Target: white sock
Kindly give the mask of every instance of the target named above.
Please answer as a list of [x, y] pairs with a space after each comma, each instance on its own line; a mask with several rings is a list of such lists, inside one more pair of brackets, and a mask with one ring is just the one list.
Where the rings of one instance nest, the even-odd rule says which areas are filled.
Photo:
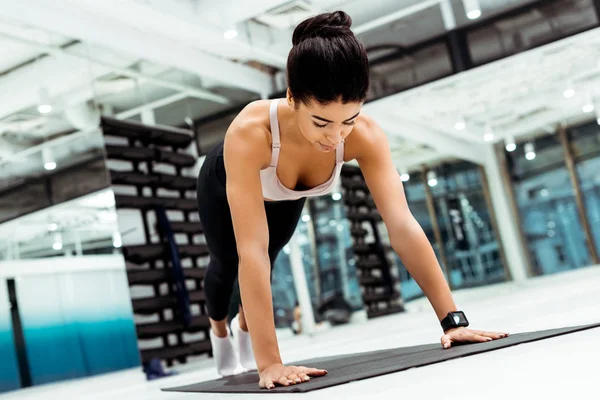
[[246, 332], [242, 330], [239, 324], [239, 313], [231, 322], [231, 328], [235, 343], [239, 353], [239, 360], [242, 367], [248, 371], [258, 370], [253, 352], [251, 340], [249, 332]]
[[210, 331], [210, 336], [214, 358], [216, 363], [218, 374], [224, 377], [230, 376], [245, 372], [239, 362], [238, 356], [235, 351], [233, 344], [229, 335], [224, 338], [217, 337], [211, 328]]

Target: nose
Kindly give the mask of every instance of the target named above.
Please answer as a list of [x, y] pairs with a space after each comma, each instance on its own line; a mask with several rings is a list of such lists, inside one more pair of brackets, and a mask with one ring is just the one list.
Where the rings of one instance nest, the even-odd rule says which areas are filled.
[[326, 135], [326, 139], [330, 142], [331, 146], [337, 146], [341, 141], [343, 136], [343, 132], [340, 132], [336, 134]]

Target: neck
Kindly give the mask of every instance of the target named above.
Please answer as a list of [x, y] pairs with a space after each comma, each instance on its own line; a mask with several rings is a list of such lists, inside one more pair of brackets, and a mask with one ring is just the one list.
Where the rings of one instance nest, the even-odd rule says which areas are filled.
[[285, 137], [286, 142], [302, 147], [311, 146], [308, 140], [302, 135], [296, 119], [296, 115], [292, 107], [286, 102], [285, 102], [283, 107], [281, 107], [278, 114], [281, 140]]

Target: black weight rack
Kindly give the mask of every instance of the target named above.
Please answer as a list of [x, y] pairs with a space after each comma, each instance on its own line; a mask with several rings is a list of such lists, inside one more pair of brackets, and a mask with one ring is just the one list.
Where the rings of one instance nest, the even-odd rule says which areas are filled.
[[[363, 299], [367, 312], [368, 317], [371, 318], [405, 311], [402, 299], [397, 287], [398, 279], [397, 274], [392, 273], [392, 265], [387, 257], [392, 250], [390, 246], [382, 243], [378, 225], [382, 219], [376, 208], [359, 167], [344, 165], [341, 175], [344, 202], [346, 207], [346, 215], [350, 222], [353, 246], [359, 282], [363, 293]], [[370, 230], [372, 234], [372, 239], [368, 240]]]
[[[132, 296], [132, 307], [137, 319], [158, 320], [150, 323], [136, 322], [138, 341], [162, 342], [160, 346], [139, 346], [143, 364], [157, 358], [172, 366], [175, 361], [185, 363], [189, 357], [205, 354], [213, 355], [209, 337], [209, 322], [205, 306], [205, 298], [203, 289], [204, 269], [198, 262], [208, 257], [208, 249], [199, 236], [203, 233], [197, 214], [196, 197], [196, 178], [183, 173], [196, 165], [196, 157], [188, 153], [194, 137], [191, 131], [164, 126], [146, 125], [136, 122], [119, 120], [104, 116], [100, 122], [105, 139], [106, 159], [117, 161], [122, 165], [131, 165], [130, 169], [108, 167], [112, 186], [133, 189], [136, 195], [115, 193], [116, 210], [138, 210], [142, 216], [145, 244], [123, 245], [122, 252], [127, 264], [127, 273], [130, 289], [136, 286], [151, 290], [154, 296], [138, 297]], [[184, 336], [201, 333], [202, 339], [190, 340]], [[131, 227], [120, 225], [121, 234], [125, 235]], [[160, 172], [160, 163], [165, 165], [171, 173]], [[169, 197], [160, 194], [160, 190], [171, 192]], [[179, 215], [176, 219], [166, 217], [170, 213]], [[190, 261], [186, 267], [184, 260]]]

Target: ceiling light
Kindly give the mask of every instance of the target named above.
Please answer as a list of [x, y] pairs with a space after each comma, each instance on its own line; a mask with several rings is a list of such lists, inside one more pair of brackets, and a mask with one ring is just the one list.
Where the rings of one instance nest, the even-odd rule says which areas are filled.
[[400, 175], [402, 182], [406, 182], [410, 180], [410, 176], [408, 171], [406, 167], [404, 165], [400, 165], [398, 166]]
[[310, 215], [306, 214], [302, 216], [302, 220], [303, 222], [307, 222], [310, 221], [311, 217], [310, 219]]
[[527, 160], [531, 160], [530, 161], [536, 158], [535, 148], [534, 147], [533, 143], [529, 142], [524, 145], [525, 156]]
[[478, 10], [473, 10], [468, 12], [467, 15], [468, 18], [472, 20], [474, 20], [480, 17], [481, 15], [481, 10], [476, 9]]
[[113, 232], [112, 238], [113, 240], [113, 247], [118, 248], [120, 248], [122, 245], [122, 241], [121, 236], [119, 232]]
[[62, 237], [60, 233], [56, 233], [58, 234], [55, 234], [55, 237], [53, 245], [53, 249], [57, 251], [62, 249], [63, 248]]
[[38, 112], [42, 114], [49, 114], [52, 110], [52, 106], [49, 104], [42, 104], [38, 106]]
[[511, 152], [515, 151], [517, 147], [514, 137], [511, 135], [509, 135], [506, 139], [506, 151]]
[[482, 14], [480, 5], [478, 0], [463, 0], [463, 5], [465, 9], [466, 14], [469, 19], [472, 20], [479, 18]]
[[431, 187], [433, 187], [437, 185], [438, 184], [437, 177], [435, 171], [428, 171], [427, 175], [428, 185]]
[[571, 98], [575, 96], [575, 90], [571, 88], [569, 88], [565, 90], [563, 94], [565, 98]]
[[460, 120], [456, 122], [455, 127], [455, 129], [461, 131], [459, 130], [464, 130], [466, 128], [466, 124], [463, 118], [460, 119]]
[[494, 140], [494, 134], [492, 129], [490, 125], [486, 125], [484, 137], [484, 139], [486, 142], [490, 142]]
[[594, 103], [592, 97], [591, 92], [588, 91], [585, 96], [584, 104], [582, 108], [583, 112], [586, 113], [590, 113], [594, 111]]
[[56, 223], [50, 223], [48, 226], [48, 231], [56, 231], [58, 227]]
[[237, 37], [238, 35], [238, 34], [237, 30], [233, 29], [229, 29], [224, 32], [224, 35], [225, 39], [233, 39]]
[[52, 111], [52, 107], [50, 103], [50, 100], [48, 92], [46, 88], [40, 88], [39, 92], [40, 102], [38, 108], [38, 112], [42, 114], [47, 114], [51, 112]]
[[341, 199], [342, 197], [341, 193], [337, 192], [332, 194], [332, 199], [335, 201], [337, 201]]
[[56, 163], [52, 154], [51, 148], [45, 146], [42, 150], [42, 156], [43, 160], [44, 168], [49, 171], [56, 169]]

